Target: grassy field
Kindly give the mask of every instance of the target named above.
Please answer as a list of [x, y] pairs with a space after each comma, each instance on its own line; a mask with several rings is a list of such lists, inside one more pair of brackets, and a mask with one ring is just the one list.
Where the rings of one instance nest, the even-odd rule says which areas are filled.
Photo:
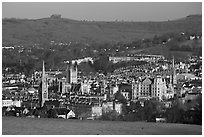
[[202, 126], [194, 125], [173, 124], [161, 123], [156, 123], [136, 122], [106, 121], [76, 120], [54, 119], [40, 118], [42, 119], [34, 118], [11, 117], [2, 117], [2, 135], [201, 135], [202, 133]]

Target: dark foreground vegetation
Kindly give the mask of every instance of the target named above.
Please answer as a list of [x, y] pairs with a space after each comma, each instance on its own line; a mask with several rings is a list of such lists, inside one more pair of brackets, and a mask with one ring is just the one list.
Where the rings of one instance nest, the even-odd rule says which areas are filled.
[[[120, 121], [139, 121], [156, 122], [156, 118], [163, 118], [167, 119], [163, 122], [171, 123], [175, 123], [192, 124], [202, 125], [202, 95], [200, 95], [196, 100], [183, 104], [179, 103], [179, 99], [175, 99], [171, 108], [166, 108], [162, 102], [152, 99], [154, 100], [148, 100], [144, 102], [144, 107], [141, 106], [140, 101], [136, 102], [137, 103], [131, 102], [129, 106], [125, 105], [124, 105], [123, 109], [123, 113], [119, 116], [116, 111], [111, 111], [105, 114], [100, 117], [101, 120]], [[120, 96], [122, 97], [118, 98], [121, 102], [126, 103], [124, 97]]]

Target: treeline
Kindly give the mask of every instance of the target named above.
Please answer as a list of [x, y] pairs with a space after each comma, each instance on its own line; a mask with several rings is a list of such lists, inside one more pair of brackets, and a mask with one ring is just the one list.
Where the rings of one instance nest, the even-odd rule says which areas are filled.
[[94, 71], [105, 73], [103, 74], [107, 74], [109, 72], [113, 72], [115, 69], [128, 67], [129, 66], [134, 66], [147, 64], [147, 62], [145, 61], [124, 61], [116, 63], [111, 63], [113, 62], [109, 61], [109, 57], [105, 55], [99, 57], [93, 62], [95, 63], [91, 66], [96, 70]]

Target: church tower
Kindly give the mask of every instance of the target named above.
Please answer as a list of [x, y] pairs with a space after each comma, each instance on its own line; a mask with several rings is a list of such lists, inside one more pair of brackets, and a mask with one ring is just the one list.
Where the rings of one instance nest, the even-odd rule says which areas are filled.
[[78, 73], [77, 62], [74, 63], [70, 62], [68, 64], [67, 62], [67, 67], [66, 71], [67, 75], [66, 78], [66, 82], [70, 84], [72, 83], [76, 84], [78, 81]]
[[66, 83], [70, 83], [70, 67], [71, 63], [69, 62], [67, 63], [66, 74]]
[[78, 81], [78, 73], [77, 62], [73, 63], [70, 69], [70, 81], [71, 83], [75, 83], [75, 85]]
[[174, 55], [173, 57], [171, 71], [170, 80], [169, 87], [169, 91], [171, 91], [171, 93], [168, 93], [172, 95], [170, 96], [174, 95], [173, 96], [177, 93], [175, 93], [174, 85], [178, 84], [177, 83], [176, 76], [176, 71], [175, 66]]

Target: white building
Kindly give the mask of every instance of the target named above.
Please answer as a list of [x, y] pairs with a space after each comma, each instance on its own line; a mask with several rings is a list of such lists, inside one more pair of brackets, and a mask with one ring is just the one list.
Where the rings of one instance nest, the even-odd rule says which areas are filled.
[[67, 119], [72, 118], [74, 118], [76, 116], [74, 112], [71, 110], [70, 111], [67, 115]]
[[89, 94], [90, 93], [90, 89], [91, 87], [90, 83], [89, 83], [85, 81], [84, 83], [81, 83], [81, 90], [82, 94]]
[[100, 117], [102, 114], [102, 107], [100, 106], [93, 106], [92, 109], [92, 117]]
[[115, 85], [112, 90], [114, 95], [116, 93], [119, 91], [119, 88], [117, 84], [116, 83], [116, 87]]
[[133, 82], [132, 85], [132, 100], [134, 101], [138, 99], [143, 98], [143, 99], [145, 98], [147, 99], [153, 97], [158, 97], [161, 101], [165, 96], [166, 98], [167, 93], [167, 89], [166, 82], [165, 78], [160, 77], [162, 76], [158, 76], [154, 78], [151, 78], [147, 77], [136, 82]]
[[153, 88], [152, 92], [153, 90], [152, 95], [154, 97], [159, 97], [160, 100], [162, 100], [164, 96], [165, 98], [167, 91], [166, 81], [165, 78], [160, 77], [162, 76], [157, 76], [154, 80]]
[[130, 99], [130, 93], [128, 92], [121, 92], [121, 93], [127, 101], [128, 100]]
[[146, 78], [140, 80], [136, 82], [133, 82], [132, 85], [132, 100], [135, 100], [139, 98], [148, 98], [152, 96], [151, 93], [152, 89], [153, 91], [152, 87], [154, 83], [153, 82], [150, 78], [146, 77]]
[[103, 103], [102, 105], [102, 109], [103, 113], [106, 113], [111, 111], [114, 110], [119, 114], [123, 113], [122, 112], [122, 104], [121, 103], [107, 102], [108, 103]]
[[21, 107], [21, 101], [5, 100], [2, 100], [2, 107], [7, 107], [12, 106]]

